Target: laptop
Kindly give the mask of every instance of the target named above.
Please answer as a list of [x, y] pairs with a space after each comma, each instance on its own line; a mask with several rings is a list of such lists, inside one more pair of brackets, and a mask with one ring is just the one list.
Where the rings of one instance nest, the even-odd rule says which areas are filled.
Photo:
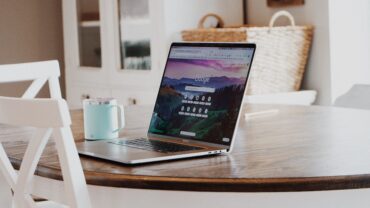
[[128, 138], [122, 138], [110, 140], [88, 141], [77, 144], [79, 154], [127, 164], [136, 164], [212, 155], [231, 152], [241, 112], [243, 98], [245, 93], [248, 78], [256, 47], [255, 44], [241, 43], [172, 43], [170, 49], [146, 137]]

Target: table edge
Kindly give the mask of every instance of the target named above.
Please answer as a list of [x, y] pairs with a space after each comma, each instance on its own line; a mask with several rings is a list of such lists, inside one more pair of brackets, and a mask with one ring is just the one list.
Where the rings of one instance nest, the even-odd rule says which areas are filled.
[[[341, 190], [350, 189], [355, 189], [370, 188], [370, 174], [331, 176], [303, 177], [275, 178], [236, 178], [232, 179], [228, 178], [204, 178], [182, 177], [149, 176], [145, 175], [135, 175], [89, 172], [91, 171], [84, 171], [88, 186], [92, 185], [116, 188], [123, 188], [146, 189], [159, 190], [182, 191], [215, 192], [292, 192], [315, 191]], [[42, 177], [63, 181], [60, 168], [54, 168], [38, 165], [37, 169], [35, 174]], [[20, 166], [20, 161], [11, 158], [12, 165], [18, 170]], [[109, 180], [106, 179], [109, 175]]]

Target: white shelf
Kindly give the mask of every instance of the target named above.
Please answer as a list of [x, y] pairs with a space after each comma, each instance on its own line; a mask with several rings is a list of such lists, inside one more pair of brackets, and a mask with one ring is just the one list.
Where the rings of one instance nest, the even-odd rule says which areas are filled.
[[[94, 12], [100, 15], [85, 15], [85, 18], [97, 18], [95, 19], [81, 19], [78, 6], [78, 0], [68, 0], [62, 1], [63, 7], [64, 39], [66, 74], [67, 98], [69, 104], [74, 107], [81, 107], [81, 98], [88, 97], [116, 97], [122, 104], [129, 105], [135, 103], [139, 105], [154, 104], [168, 53], [169, 46], [172, 41], [178, 40], [178, 34], [183, 29], [196, 27], [199, 20], [206, 13], [213, 12], [226, 17], [230, 24], [242, 24], [231, 20], [242, 20], [240, 13], [234, 11], [237, 6], [230, 7], [228, 1], [218, 0], [206, 0], [202, 1], [194, 0], [158, 0], [154, 1], [148, 0], [149, 12], [148, 16], [142, 17], [126, 17], [122, 19], [120, 15], [120, 2], [115, 0], [105, 1], [99, 0], [99, 10]], [[150, 40], [151, 70], [121, 70], [121, 37], [125, 40]], [[101, 67], [86, 67], [80, 66], [81, 50], [81, 28], [86, 41], [96, 41], [95, 36], [99, 32], [101, 51]]]
[[100, 27], [100, 23], [101, 24], [99, 20], [93, 20], [89, 21], [81, 21], [80, 24], [81, 27]]

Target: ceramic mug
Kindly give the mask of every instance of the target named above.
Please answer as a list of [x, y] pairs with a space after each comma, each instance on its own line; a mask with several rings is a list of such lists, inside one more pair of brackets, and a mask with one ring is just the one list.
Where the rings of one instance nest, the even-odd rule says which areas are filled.
[[85, 135], [85, 140], [93, 140], [114, 139], [119, 137], [119, 131], [125, 126], [124, 111], [123, 106], [117, 104], [117, 100], [112, 98], [96, 98], [92, 99], [87, 99], [83, 100], [84, 129]]

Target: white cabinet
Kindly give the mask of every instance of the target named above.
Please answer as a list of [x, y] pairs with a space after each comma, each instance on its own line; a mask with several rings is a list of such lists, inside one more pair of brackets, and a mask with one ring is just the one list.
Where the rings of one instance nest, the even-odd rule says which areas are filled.
[[199, 20], [204, 14], [212, 12], [217, 13], [224, 17], [226, 24], [234, 25], [242, 23], [242, 0], [234, 0], [232, 5], [229, 1], [219, 0], [63, 0], [63, 12], [64, 40], [66, 75], [67, 100], [71, 108], [80, 108], [82, 104], [82, 99], [89, 97], [116, 97], [123, 105], [146, 105], [154, 103], [163, 69], [167, 55], [170, 42], [180, 40], [179, 34], [182, 29], [195, 28]]
[[103, 87], [96, 87], [98, 86], [90, 87], [93, 85], [82, 85], [74, 84], [69, 86], [69, 90], [68, 99], [70, 108], [73, 109], [80, 108], [82, 103], [82, 100], [85, 99], [110, 96], [109, 95], [111, 94], [111, 90], [109, 88]]

